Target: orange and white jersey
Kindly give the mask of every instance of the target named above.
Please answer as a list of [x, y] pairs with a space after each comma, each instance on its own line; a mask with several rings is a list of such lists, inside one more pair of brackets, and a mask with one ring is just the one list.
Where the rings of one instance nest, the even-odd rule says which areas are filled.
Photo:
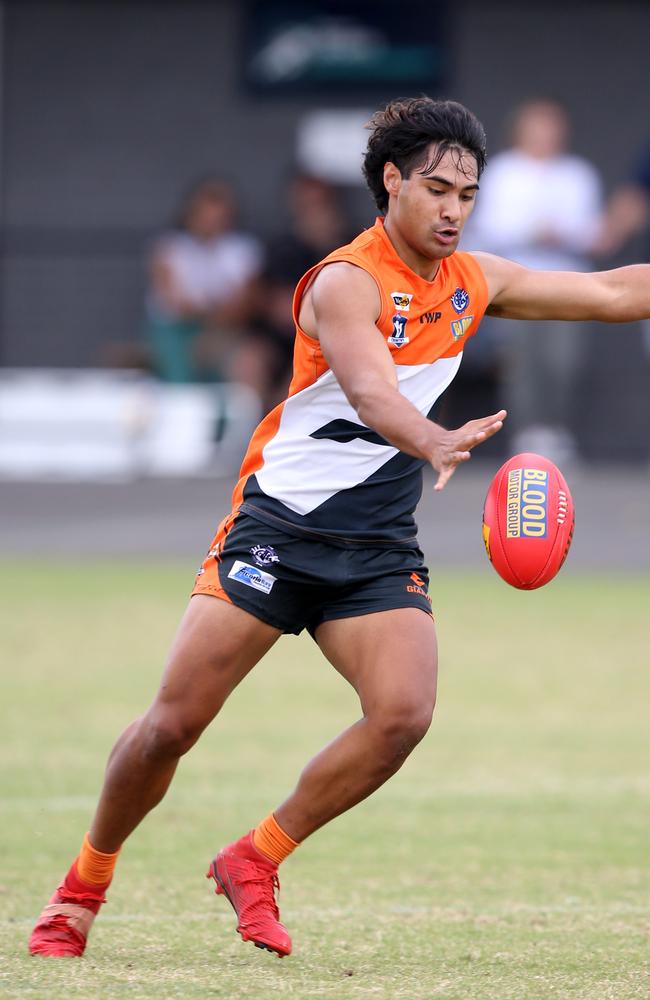
[[457, 252], [441, 260], [435, 280], [428, 282], [416, 274], [400, 259], [384, 230], [382, 218], [375, 225], [310, 269], [299, 282], [293, 299], [296, 328], [293, 377], [287, 398], [265, 417], [253, 435], [233, 498], [233, 511], [241, 509], [267, 523], [279, 524], [298, 534], [316, 534], [353, 541], [371, 540], [397, 543], [413, 539], [416, 531], [413, 513], [421, 494], [423, 462], [402, 452], [360, 421], [315, 341], [300, 328], [298, 320], [302, 296], [317, 271], [331, 262], [346, 261], [365, 269], [377, 282], [382, 308], [376, 324], [393, 356], [400, 391], [424, 414], [433, 419], [437, 401], [458, 372], [467, 338], [474, 334], [487, 306], [487, 286], [480, 266], [469, 253]]

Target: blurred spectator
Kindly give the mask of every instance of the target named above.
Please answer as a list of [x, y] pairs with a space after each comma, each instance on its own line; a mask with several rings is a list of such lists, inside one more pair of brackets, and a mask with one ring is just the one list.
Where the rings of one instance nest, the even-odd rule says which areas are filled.
[[[629, 178], [613, 192], [607, 204], [593, 248], [594, 254], [599, 257], [611, 257], [618, 253], [633, 238], [645, 232], [646, 236], [645, 259], [650, 261], [650, 141], [643, 150]], [[650, 356], [650, 321], [645, 321], [642, 325], [646, 352]]]
[[[633, 237], [648, 229], [650, 225], [650, 143], [648, 143], [639, 158], [634, 170], [626, 182], [616, 189], [608, 201], [594, 245], [594, 252], [599, 256], [613, 256]], [[650, 245], [646, 252], [646, 257], [650, 260]]]
[[181, 209], [178, 228], [160, 237], [155, 246], [150, 261], [150, 290], [147, 303], [148, 321], [148, 342], [154, 371], [165, 381], [178, 383], [230, 378], [237, 367], [237, 377], [247, 380], [246, 345], [241, 339], [251, 312], [251, 285], [262, 268], [263, 249], [256, 237], [234, 230], [236, 209], [234, 193], [229, 185], [216, 178], [209, 178], [196, 185], [190, 192]]
[[[601, 207], [601, 183], [597, 171], [589, 162], [567, 152], [571, 124], [563, 107], [551, 99], [535, 99], [517, 108], [511, 124], [511, 147], [491, 159], [482, 178], [470, 235], [474, 248], [496, 253], [535, 269], [558, 270], [589, 270], [590, 264], [588, 253], [596, 234]], [[499, 325], [496, 341], [502, 354], [503, 402], [509, 412], [508, 425], [513, 451], [539, 451], [559, 462], [570, 461], [576, 450], [571, 429], [571, 407], [581, 347], [581, 329], [572, 322], [521, 322]]]
[[295, 285], [305, 272], [335, 248], [349, 241], [354, 236], [341, 206], [338, 189], [326, 181], [301, 173], [293, 176], [288, 189], [288, 226], [267, 247], [266, 266], [257, 285], [257, 310], [250, 339], [254, 342], [265, 381], [258, 386], [267, 409], [285, 397], [291, 374], [295, 329], [292, 313], [292, 304]]
[[304, 173], [297, 173], [290, 181], [287, 194], [289, 217], [288, 228], [271, 242], [269, 249], [269, 266], [275, 277], [297, 281], [310, 267], [336, 248], [354, 237], [342, 207], [338, 189], [326, 181]]

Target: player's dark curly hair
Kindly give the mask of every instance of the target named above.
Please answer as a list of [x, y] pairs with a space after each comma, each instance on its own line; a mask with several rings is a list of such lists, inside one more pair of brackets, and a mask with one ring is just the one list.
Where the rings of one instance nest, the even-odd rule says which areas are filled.
[[[371, 132], [363, 164], [363, 173], [379, 210], [384, 213], [388, 206], [388, 198], [383, 179], [384, 164], [390, 161], [397, 166], [403, 177], [408, 178], [415, 168], [427, 172], [433, 170], [448, 150], [467, 151], [475, 157], [479, 178], [484, 168], [486, 160], [486, 139], [483, 127], [475, 115], [460, 103], [423, 97], [395, 100], [374, 114], [366, 126]], [[431, 143], [435, 144], [432, 157], [427, 156]]]

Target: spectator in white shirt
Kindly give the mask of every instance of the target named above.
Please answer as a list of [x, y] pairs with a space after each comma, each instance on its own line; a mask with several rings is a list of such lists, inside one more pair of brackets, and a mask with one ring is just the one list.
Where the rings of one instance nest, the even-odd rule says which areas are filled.
[[[535, 99], [520, 106], [512, 117], [512, 146], [491, 159], [481, 181], [481, 188], [466, 246], [475, 245], [536, 269], [582, 271], [590, 269], [589, 251], [597, 232], [602, 203], [601, 181], [595, 168], [586, 160], [568, 152], [569, 120], [563, 107], [551, 99]], [[576, 450], [571, 428], [571, 412], [576, 374], [581, 351], [579, 333], [564, 322], [529, 322], [512, 323], [499, 329], [495, 338], [502, 352], [503, 404], [508, 408], [512, 448], [516, 451], [539, 451], [559, 462], [571, 460]]]

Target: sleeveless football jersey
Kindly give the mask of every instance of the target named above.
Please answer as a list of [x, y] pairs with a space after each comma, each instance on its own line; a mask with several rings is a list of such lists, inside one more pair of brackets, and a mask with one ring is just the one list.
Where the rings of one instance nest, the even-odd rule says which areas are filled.
[[416, 535], [414, 511], [421, 494], [423, 461], [399, 451], [376, 432], [362, 424], [322, 354], [319, 343], [302, 331], [298, 319], [302, 297], [317, 271], [331, 262], [346, 261], [363, 268], [376, 280], [382, 308], [376, 323], [393, 357], [400, 391], [426, 416], [433, 420], [437, 401], [458, 372], [467, 338], [474, 334], [487, 306], [487, 286], [480, 266], [469, 253], [457, 252], [441, 260], [437, 275], [430, 283], [416, 274], [399, 257], [378, 218], [375, 225], [313, 267], [298, 283], [293, 301], [296, 330], [293, 377], [287, 398], [265, 417], [253, 435], [241, 469], [241, 477], [233, 496], [233, 510], [242, 509], [254, 517], [298, 534], [319, 534], [352, 541], [406, 542]]

